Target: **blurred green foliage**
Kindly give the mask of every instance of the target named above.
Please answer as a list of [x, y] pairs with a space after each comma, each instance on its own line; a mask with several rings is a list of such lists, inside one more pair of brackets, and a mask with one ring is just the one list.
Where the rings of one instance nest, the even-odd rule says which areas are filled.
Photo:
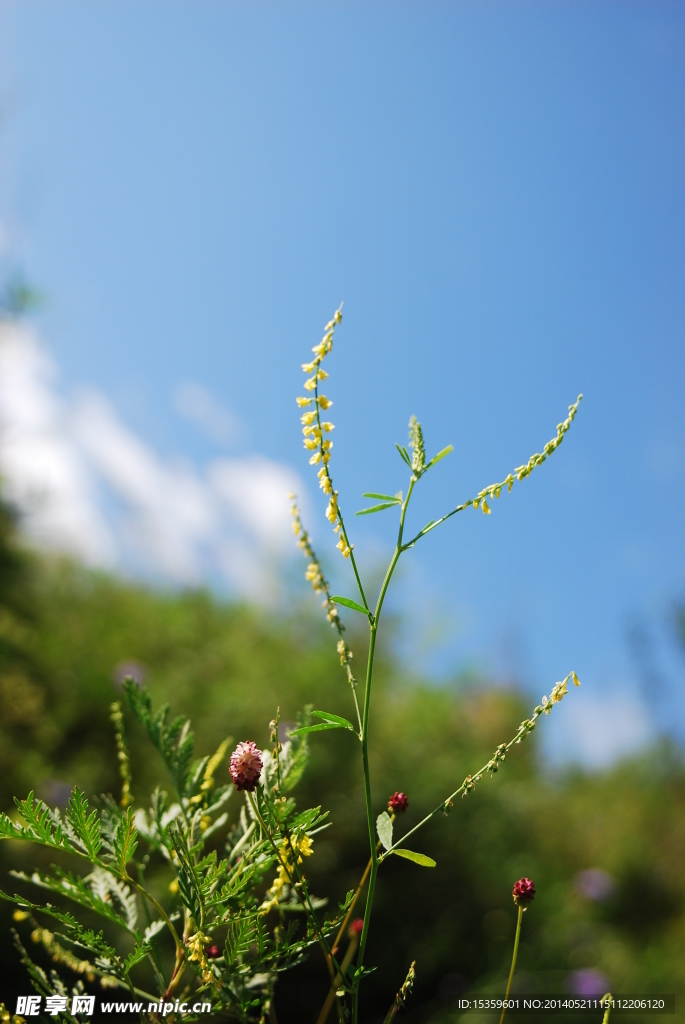
[[[393, 858], [380, 871], [368, 959], [380, 968], [365, 982], [367, 1021], [382, 1019], [412, 960], [417, 960], [417, 981], [407, 1020], [447, 1021], [446, 998], [467, 990], [503, 991], [515, 925], [511, 886], [524, 873], [534, 879], [539, 893], [524, 922], [517, 984], [538, 991], [564, 991], [573, 972], [589, 968], [604, 974], [614, 992], [685, 991], [685, 772], [677, 752], [665, 746], [599, 774], [550, 774], [539, 761], [536, 735], [510, 753], [501, 771], [418, 836], [413, 846], [436, 859], [433, 872]], [[305, 702], [349, 717], [350, 699], [330, 631], [303, 608], [286, 616], [219, 601], [206, 592], [162, 593], [26, 551], [18, 544], [12, 512], [3, 504], [0, 511], [0, 795], [3, 810], [32, 788], [49, 803], [60, 803], [75, 783], [90, 794], [120, 789], [109, 707], [127, 670], [145, 677], [154, 699], [193, 719], [198, 754], [212, 752], [226, 735], [267, 744], [269, 720], [280, 705], [282, 721], [292, 721]], [[387, 652], [381, 659], [374, 694], [373, 775], [378, 812], [397, 788], [409, 794], [408, 828], [487, 759], [498, 743], [508, 739], [530, 709], [519, 694], [471, 682], [436, 688], [407, 680]], [[302, 806], [321, 803], [331, 811], [332, 827], [317, 838], [308, 869], [314, 891], [339, 899], [358, 882], [367, 858], [367, 840], [358, 749], [351, 733], [315, 735], [310, 766], [297, 795]], [[328, 988], [324, 962], [316, 955], [279, 983], [277, 1005], [279, 1022], [315, 1020]], [[137, 727], [128, 720], [136, 803], [153, 788], [164, 771]], [[11, 1005], [15, 992], [29, 992], [8, 937], [11, 910], [2, 909], [3, 999]], [[6, 842], [0, 850], [4, 888], [8, 867], [32, 868], [37, 852]], [[584, 893], [579, 872], [604, 871], [601, 900]], [[358, 663], [364, 659], [360, 639], [349, 634]]]

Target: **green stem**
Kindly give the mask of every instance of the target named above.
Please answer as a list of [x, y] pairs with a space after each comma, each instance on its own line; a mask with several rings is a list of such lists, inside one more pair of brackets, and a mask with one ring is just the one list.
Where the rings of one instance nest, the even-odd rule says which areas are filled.
[[177, 953], [184, 957], [184, 947], [172, 922], [162, 906], [147, 890], [127, 874], [123, 878], [130, 884], [146, 899], [150, 901], [160, 914], [171, 933], [175, 943]]
[[259, 808], [257, 799], [248, 791], [246, 796], [259, 821], [263, 831], [274, 850], [277, 858], [277, 862], [283, 866], [292, 889], [302, 905], [305, 912], [310, 918], [315, 930], [317, 938], [337, 971], [339, 971], [340, 967], [323, 932], [320, 927], [305, 884], [297, 863], [297, 850], [293, 848], [292, 842], [289, 835], [286, 835], [293, 860], [293, 866], [304, 895], [300, 893], [287, 865], [266, 824]]
[[[384, 601], [392, 575], [402, 552], [402, 541], [406, 512], [417, 478], [412, 476], [406, 499], [402, 506], [397, 543], [380, 591], [373, 619], [370, 623], [370, 638], [365, 689], [361, 740], [367, 820], [371, 858], [371, 867], [365, 907], [363, 929], [361, 934], [357, 959], [357, 970], [362, 969], [375, 890], [375, 885], [379, 862], [375, 837], [368, 751], [368, 741], [371, 693], [377, 631]], [[359, 979], [357, 980], [353, 991], [353, 1024], [357, 1024], [358, 1016]]]
[[514, 947], [512, 960], [501, 1017], [499, 1024], [503, 1024], [505, 1017], [507, 1006], [516, 964], [520, 937], [521, 925], [524, 909], [523, 907], [519, 905]]

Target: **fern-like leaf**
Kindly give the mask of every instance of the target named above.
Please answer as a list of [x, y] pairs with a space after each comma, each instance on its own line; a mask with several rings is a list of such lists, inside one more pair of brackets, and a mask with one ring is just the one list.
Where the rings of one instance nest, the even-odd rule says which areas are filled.
[[124, 690], [131, 710], [146, 729], [150, 738], [164, 759], [179, 796], [186, 796], [188, 787], [188, 778], [193, 755], [194, 739], [188, 720], [181, 717], [167, 723], [169, 707], [165, 704], [154, 714], [151, 699], [146, 687], [140, 688], [132, 678], [124, 680]]
[[176, 867], [178, 875], [179, 893], [184, 904], [191, 913], [200, 930], [203, 922], [203, 898], [195, 867], [192, 863], [185, 839], [179, 827], [175, 823], [169, 826], [168, 833], [177, 855]]
[[17, 808], [26, 825], [17, 825], [4, 813], [0, 814], [0, 838], [20, 839], [71, 852], [77, 852], [65, 834], [63, 827], [58, 815], [54, 813], [40, 800], [35, 799], [33, 790], [23, 802], [15, 798]]
[[130, 805], [126, 810], [126, 814], [122, 816], [114, 836], [114, 851], [115, 861], [121, 877], [126, 877], [126, 865], [133, 855], [137, 847], [137, 835], [134, 823], [134, 814]]
[[88, 815], [88, 801], [77, 786], [70, 796], [66, 812], [66, 817], [77, 838], [78, 843], [91, 861], [95, 862], [102, 845], [98, 815], [95, 809]]

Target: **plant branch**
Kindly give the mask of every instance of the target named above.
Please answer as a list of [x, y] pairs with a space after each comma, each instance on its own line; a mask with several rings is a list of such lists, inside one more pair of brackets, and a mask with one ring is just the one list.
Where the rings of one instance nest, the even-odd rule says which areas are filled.
[[391, 848], [381, 855], [378, 862], [381, 863], [410, 837], [439, 813], [447, 813], [455, 797], [466, 794], [471, 791], [482, 776], [489, 772], [495, 773], [504, 757], [514, 744], [518, 744], [534, 729], [537, 719], [543, 714], [548, 715], [555, 704], [560, 702], [566, 694], [569, 681], [573, 680], [575, 685], [580, 685], [575, 672], [570, 672], [562, 682], [556, 684], [548, 698], [544, 698], [542, 703], [535, 708], [531, 717], [523, 722], [514, 736], [508, 743], [500, 745], [486, 764], [473, 775], [469, 775], [459, 787], [437, 806], [416, 825], [396, 841]]

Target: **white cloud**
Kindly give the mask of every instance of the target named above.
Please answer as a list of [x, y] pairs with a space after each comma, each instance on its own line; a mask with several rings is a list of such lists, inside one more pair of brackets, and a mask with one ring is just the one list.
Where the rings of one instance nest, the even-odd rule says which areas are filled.
[[195, 382], [188, 381], [181, 384], [176, 390], [173, 397], [174, 407], [179, 414], [199, 427], [211, 439], [223, 444], [234, 442], [243, 434], [244, 430], [241, 420], [214, 398], [206, 388]]
[[254, 598], [266, 599], [275, 587], [277, 562], [292, 549], [287, 491], [298, 489], [298, 479], [290, 469], [260, 456], [215, 460], [202, 471], [179, 460], [165, 460], [121, 421], [109, 400], [92, 390], [69, 404], [56, 391], [56, 368], [35, 337], [23, 328], [7, 323], [0, 325], [0, 465], [5, 493], [23, 510], [27, 532], [41, 545], [75, 554], [93, 564], [139, 572], [175, 582], [197, 583], [219, 572], [232, 589]]

